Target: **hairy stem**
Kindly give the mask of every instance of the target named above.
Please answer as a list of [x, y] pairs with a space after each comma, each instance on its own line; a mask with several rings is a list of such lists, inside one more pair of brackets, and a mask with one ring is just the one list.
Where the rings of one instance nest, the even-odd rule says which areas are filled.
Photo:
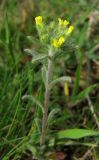
[[49, 85], [51, 81], [52, 77], [52, 61], [50, 58], [48, 61], [48, 68], [46, 78], [46, 85], [45, 96], [44, 105], [44, 109], [42, 123], [42, 130], [40, 142], [40, 145], [43, 145], [45, 140], [46, 132], [47, 117], [48, 115], [48, 107], [50, 95], [50, 89]]

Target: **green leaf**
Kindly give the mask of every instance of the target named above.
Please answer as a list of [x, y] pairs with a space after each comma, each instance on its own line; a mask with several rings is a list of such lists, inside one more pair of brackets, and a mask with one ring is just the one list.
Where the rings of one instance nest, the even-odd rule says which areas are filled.
[[33, 44], [37, 44], [41, 45], [41, 42], [39, 41], [40, 40], [32, 36], [27, 36], [27, 39]]
[[49, 84], [50, 88], [54, 87], [52, 86], [59, 82], [71, 82], [71, 80], [72, 82], [71, 77], [67, 76], [62, 76], [64, 77], [60, 77], [54, 80]]
[[34, 38], [31, 36], [27, 36], [27, 39], [31, 42], [33, 43], [34, 42]]
[[30, 152], [31, 150], [31, 154], [32, 153], [34, 157], [36, 156], [38, 152], [37, 153], [37, 148], [35, 146], [28, 143], [26, 146], [26, 150], [27, 148]]
[[28, 99], [33, 101], [34, 103], [42, 109], [42, 112], [44, 112], [44, 109], [41, 103], [39, 102], [41, 101], [39, 101], [34, 97], [30, 95], [24, 95], [22, 98], [22, 100]]
[[24, 51], [26, 52], [33, 57], [32, 59], [32, 63], [34, 63], [34, 62], [42, 60], [48, 58], [48, 55], [44, 54], [40, 53], [42, 54], [40, 54], [36, 51], [33, 49], [25, 49]]
[[42, 78], [45, 85], [46, 85], [46, 76], [47, 70], [45, 65], [44, 64], [41, 71], [42, 73]]
[[47, 56], [49, 55], [39, 54], [35, 56], [34, 56], [32, 60], [32, 64], [33, 63], [37, 61], [43, 60], [49, 57]]
[[57, 139], [68, 138], [74, 139], [78, 139], [91, 136], [99, 136], [99, 131], [96, 131], [84, 129], [70, 129], [66, 130], [60, 131], [56, 134]]
[[37, 127], [39, 134], [41, 133], [41, 120], [38, 118], [33, 119], [35, 120], [35, 123]]
[[99, 84], [95, 84], [85, 89], [75, 97], [74, 98], [74, 102], [76, 100], [81, 101], [81, 100], [86, 98], [92, 90], [96, 88], [98, 85]]
[[76, 78], [73, 86], [72, 97], [73, 97], [78, 93], [80, 80], [82, 67], [83, 55], [78, 49], [79, 53], [78, 51], [79, 58], [79, 62], [76, 72]]
[[55, 115], [60, 112], [60, 108], [56, 108], [52, 109], [48, 116], [47, 123], [48, 127], [53, 120], [54, 117], [55, 119]]
[[[99, 54], [95, 54], [97, 53], [99, 49], [99, 44], [98, 44], [95, 46], [90, 50], [89, 50], [88, 54], [88, 58], [93, 60], [97, 60], [98, 62], [99, 58]], [[96, 53], [95, 53], [95, 52], [96, 52]]]
[[34, 49], [25, 49], [23, 50], [29, 54], [29, 55], [33, 56], [38, 55], [38, 51], [37, 53]]

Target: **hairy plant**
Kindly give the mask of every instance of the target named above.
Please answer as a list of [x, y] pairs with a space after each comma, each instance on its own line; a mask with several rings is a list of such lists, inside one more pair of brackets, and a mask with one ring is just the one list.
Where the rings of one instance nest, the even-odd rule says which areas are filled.
[[[57, 55], [62, 54], [62, 50], [63, 50], [65, 46], [67, 41], [74, 29], [74, 26], [70, 25], [70, 23], [66, 20], [64, 20], [60, 18], [59, 17], [58, 22], [55, 22], [53, 21], [48, 24], [45, 23], [42, 17], [43, 16], [39, 16], [35, 18], [36, 26], [39, 36], [40, 40], [40, 44], [41, 42], [43, 46], [46, 47], [47, 51], [47, 53], [40, 54], [36, 53], [36, 54], [33, 53], [29, 50], [25, 50], [29, 53], [33, 55], [33, 59], [32, 61], [33, 63], [38, 60], [41, 61], [43, 61], [43, 66], [42, 73], [45, 85], [45, 93], [44, 104], [40, 106], [42, 106], [43, 115], [42, 122], [42, 128], [40, 141], [40, 145], [43, 145], [45, 140], [46, 134], [47, 125], [48, 113], [48, 109], [50, 97], [52, 85], [56, 83], [58, 82], [56, 81], [65, 81], [65, 82], [69, 81], [69, 82], [71, 81], [70, 77], [61, 77], [55, 80], [53, 80], [53, 66], [55, 59], [59, 56]], [[67, 85], [65, 85], [65, 91], [66, 95], [68, 91], [67, 89]], [[47, 63], [44, 63], [45, 62]]]

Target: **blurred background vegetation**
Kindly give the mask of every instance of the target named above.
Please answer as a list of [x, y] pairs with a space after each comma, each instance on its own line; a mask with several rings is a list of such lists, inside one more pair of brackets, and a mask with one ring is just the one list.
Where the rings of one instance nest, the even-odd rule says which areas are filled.
[[[66, 19], [72, 23], [75, 27], [75, 31], [72, 37], [73, 40], [71, 42], [72, 46], [70, 50], [64, 51], [64, 56], [56, 61], [55, 75], [67, 75], [72, 77], [73, 83], [69, 85], [70, 95], [71, 97], [73, 90], [75, 81], [77, 82], [76, 87], [76, 92], [75, 89], [73, 94], [81, 91], [86, 88], [91, 84], [99, 83], [99, 4], [98, 0], [56, 0], [0, 0], [0, 159], [6, 160], [13, 159], [15, 160], [20, 159], [31, 159], [31, 152], [34, 141], [32, 140], [38, 141], [39, 132], [36, 130], [39, 125], [39, 118], [41, 118], [41, 113], [39, 109], [30, 101], [22, 101], [22, 96], [26, 94], [35, 95], [42, 103], [44, 96], [44, 86], [43, 81], [40, 75], [41, 73], [40, 66], [41, 68], [41, 63], [33, 64], [31, 62], [31, 57], [25, 53], [24, 49], [29, 48], [33, 49], [42, 50], [37, 38], [38, 37], [35, 25], [34, 18], [39, 15], [42, 15], [47, 21], [54, 20], [56, 21], [59, 17]], [[84, 100], [80, 103], [76, 105], [70, 103], [70, 99], [65, 97], [64, 92], [64, 86], [59, 83], [54, 89], [52, 93], [51, 101], [50, 105], [50, 109], [54, 107], [59, 108], [61, 111], [53, 120], [50, 127], [54, 132], [61, 129], [75, 128], [98, 129], [93, 119], [93, 117], [88, 106], [87, 100]], [[71, 159], [78, 159], [84, 155], [87, 151], [88, 147], [83, 145], [79, 146], [79, 145], [74, 146], [70, 145], [66, 147], [56, 145], [55, 148], [53, 147], [52, 151], [54, 159], [58, 156], [57, 151], [59, 151], [62, 155], [66, 155], [68, 160]], [[93, 103], [95, 112], [99, 118], [99, 95], [97, 87], [91, 94], [91, 98]], [[91, 155], [88, 160], [90, 159], [95, 160], [99, 160], [99, 147], [95, 147], [97, 148], [91, 150]], [[99, 138], [95, 139], [91, 138], [88, 141], [94, 145], [99, 142]], [[28, 40], [27, 36], [33, 36], [33, 42]], [[67, 51], [70, 52], [70, 57], [66, 57], [65, 54]], [[87, 142], [87, 140], [87, 139], [79, 141], [82, 142]], [[74, 48], [80, 48], [79, 51]]]

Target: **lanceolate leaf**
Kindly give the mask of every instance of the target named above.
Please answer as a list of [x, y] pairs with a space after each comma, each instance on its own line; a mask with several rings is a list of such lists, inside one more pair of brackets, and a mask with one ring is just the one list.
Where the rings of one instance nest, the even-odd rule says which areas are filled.
[[29, 54], [29, 55], [34, 56], [38, 54], [38, 52], [37, 52], [33, 49], [25, 49], [23, 50]]
[[41, 103], [39, 102], [41, 101], [39, 101], [34, 97], [30, 95], [26, 95], [22, 97], [22, 100], [27, 99], [31, 100], [38, 106], [42, 109], [42, 113], [44, 110], [44, 109]]
[[64, 77], [60, 77], [54, 80], [50, 83], [50, 88], [54, 85], [59, 82], [71, 82], [71, 78], [68, 76], [62, 76]]
[[48, 55], [40, 53], [42, 54], [40, 54], [33, 49], [25, 49], [24, 51], [26, 52], [33, 57], [32, 59], [32, 63], [36, 62], [37, 61], [42, 60], [49, 57], [48, 56]]
[[47, 122], [48, 127], [53, 120], [54, 117], [55, 119], [55, 115], [60, 112], [60, 108], [55, 108], [49, 113], [48, 117]]
[[79, 86], [81, 74], [82, 67], [83, 55], [80, 51], [78, 52], [79, 58], [79, 62], [76, 72], [76, 77], [73, 87], [72, 93], [72, 97], [73, 97], [78, 94]]
[[88, 96], [90, 92], [98, 86], [98, 84], [95, 84], [85, 89], [75, 97], [74, 98], [73, 100], [76, 101], [74, 100], [79, 101], [80, 101], [84, 99]]
[[69, 138], [72, 139], [78, 139], [91, 136], [99, 136], [99, 131], [90, 130], [84, 129], [70, 129], [66, 130], [60, 131], [58, 133], [57, 132], [55, 136], [57, 137], [57, 139]]
[[41, 55], [43, 54], [39, 55], [41, 54], [38, 55], [33, 57], [32, 62], [33, 63], [37, 61], [43, 60], [49, 57], [47, 56], [49, 55]]
[[35, 120], [35, 123], [37, 127], [39, 134], [41, 133], [41, 120], [38, 118], [33, 119]]

